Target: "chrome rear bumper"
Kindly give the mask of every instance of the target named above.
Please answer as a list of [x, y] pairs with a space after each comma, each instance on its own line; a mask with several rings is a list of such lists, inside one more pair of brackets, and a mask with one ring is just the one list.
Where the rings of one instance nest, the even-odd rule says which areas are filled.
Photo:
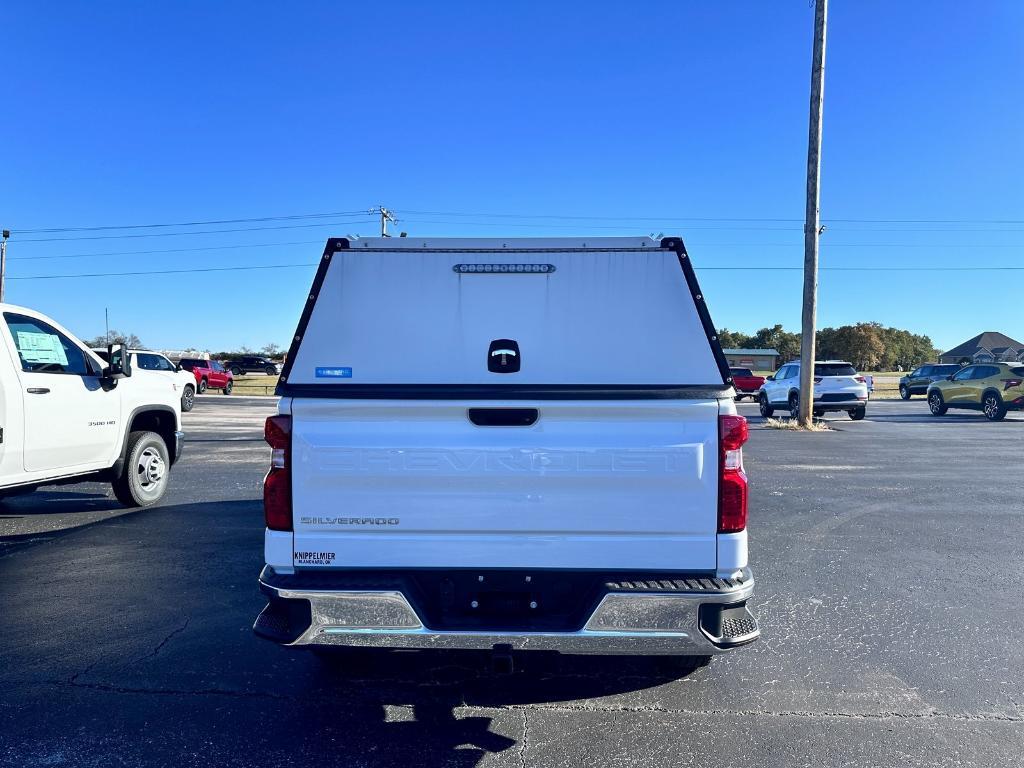
[[570, 631], [431, 629], [401, 589], [342, 589], [304, 588], [295, 576], [281, 577], [266, 567], [260, 577], [260, 589], [271, 599], [253, 627], [256, 634], [289, 646], [337, 645], [405, 649], [491, 649], [499, 647], [521, 650], [547, 650], [570, 654], [697, 655], [717, 654], [753, 642], [761, 635], [758, 623], [745, 604], [753, 593], [754, 581], [748, 569], [737, 579], [724, 580], [705, 578], [661, 581], [673, 588], [660, 591], [656, 582], [626, 582], [623, 591], [611, 589], [604, 594], [581, 628]]

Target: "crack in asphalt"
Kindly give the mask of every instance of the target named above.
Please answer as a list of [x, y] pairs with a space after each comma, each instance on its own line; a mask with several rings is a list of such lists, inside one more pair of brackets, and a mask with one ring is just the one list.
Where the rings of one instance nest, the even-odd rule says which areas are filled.
[[528, 748], [529, 728], [529, 709], [524, 708], [522, 709], [523, 721], [523, 734], [520, 749], [518, 754], [520, 765], [525, 768], [526, 764], [526, 752]]
[[97, 666], [102, 659], [100, 656], [81, 670], [75, 673], [65, 682], [68, 684], [75, 684], [78, 678], [88, 673], [96, 666]]
[[192, 617], [186, 617], [184, 622], [181, 626], [176, 628], [166, 635], [156, 646], [151, 652], [129, 663], [128, 667], [154, 657], [177, 635], [183, 632], [188, 626]]

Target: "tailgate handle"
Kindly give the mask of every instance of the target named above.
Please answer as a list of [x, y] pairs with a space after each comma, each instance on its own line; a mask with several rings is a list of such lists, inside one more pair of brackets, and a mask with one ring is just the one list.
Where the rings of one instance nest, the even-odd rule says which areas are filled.
[[535, 408], [469, 408], [467, 412], [470, 420], [475, 426], [532, 426], [537, 420], [539, 411]]

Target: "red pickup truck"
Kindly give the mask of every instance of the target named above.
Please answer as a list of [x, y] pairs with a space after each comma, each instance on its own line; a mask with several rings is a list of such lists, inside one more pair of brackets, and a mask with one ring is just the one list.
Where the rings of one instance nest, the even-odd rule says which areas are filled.
[[194, 375], [196, 380], [198, 393], [203, 393], [210, 389], [221, 389], [225, 395], [230, 395], [233, 388], [233, 374], [218, 361], [188, 358], [183, 358], [179, 361], [183, 369], [191, 371]]
[[750, 369], [742, 368], [729, 368], [733, 379], [733, 385], [737, 393], [736, 400], [741, 401], [743, 397], [750, 396], [753, 400], [764, 383], [765, 378], [760, 376], [754, 375]]

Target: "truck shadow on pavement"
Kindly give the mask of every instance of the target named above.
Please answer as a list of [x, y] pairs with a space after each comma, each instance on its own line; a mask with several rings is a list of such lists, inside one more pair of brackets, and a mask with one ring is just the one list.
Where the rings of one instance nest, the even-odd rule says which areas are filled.
[[678, 680], [682, 676], [672, 659], [588, 656], [574, 657], [535, 653], [516, 655], [514, 673], [493, 671], [489, 652], [369, 651], [343, 649], [326, 657], [308, 654], [307, 694], [312, 701], [306, 716], [316, 718], [326, 714], [326, 722], [310, 731], [331, 739], [341, 722], [340, 712], [313, 702], [342, 698], [349, 704], [355, 704], [347, 724], [359, 730], [358, 740], [387, 746], [386, 750], [361, 753], [362, 764], [377, 765], [409, 764], [475, 766], [489, 755], [515, 749], [524, 763], [530, 743], [530, 714], [545, 709], [588, 709], [587, 700], [627, 694]]
[[30, 515], [53, 514], [73, 514], [94, 511], [119, 509], [123, 506], [108, 494], [102, 491], [91, 492], [73, 491], [56, 491], [38, 490], [31, 493], [0, 497], [0, 514]]
[[102, 491], [38, 491], [0, 498], [0, 554], [9, 552], [19, 545], [48, 541], [67, 532], [109, 519], [111, 515], [126, 512], [117, 501]]

